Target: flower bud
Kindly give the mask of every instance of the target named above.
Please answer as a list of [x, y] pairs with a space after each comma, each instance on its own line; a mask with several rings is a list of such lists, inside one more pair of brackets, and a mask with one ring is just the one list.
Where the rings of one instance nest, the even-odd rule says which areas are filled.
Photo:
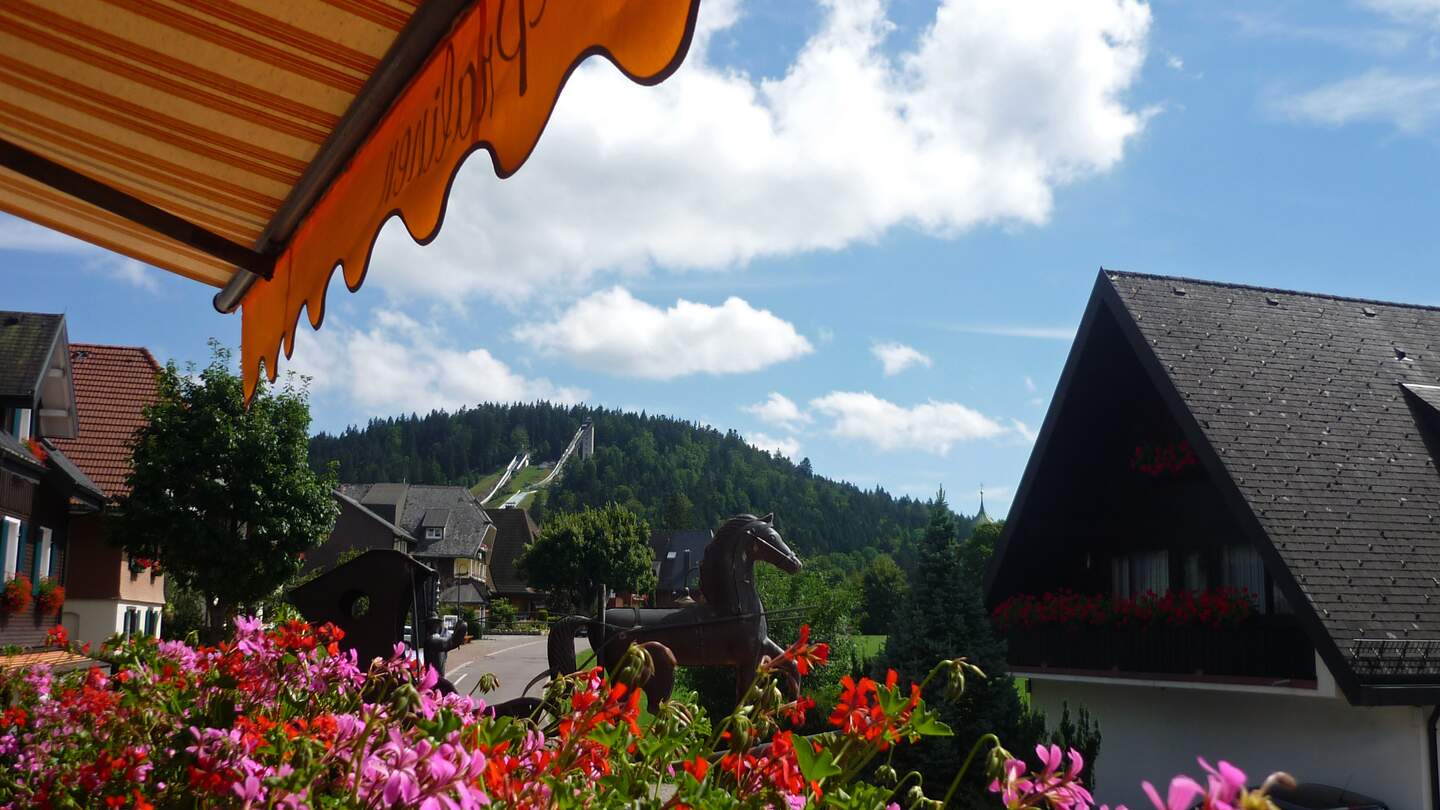
[[874, 776], [875, 780], [879, 785], [887, 787], [892, 787], [898, 783], [898, 776], [894, 768], [887, 764], [883, 764], [876, 768]]

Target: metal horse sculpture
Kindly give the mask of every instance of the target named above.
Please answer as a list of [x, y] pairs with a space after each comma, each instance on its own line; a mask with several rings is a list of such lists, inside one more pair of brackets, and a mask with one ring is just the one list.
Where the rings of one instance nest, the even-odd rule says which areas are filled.
[[778, 657], [784, 650], [768, 637], [767, 621], [755, 583], [754, 564], [760, 560], [793, 575], [803, 566], [773, 527], [773, 514], [760, 518], [746, 514], [731, 518], [718, 529], [703, 558], [700, 569], [700, 584], [705, 603], [670, 609], [617, 608], [605, 611], [602, 621], [578, 616], [564, 618], [552, 627], [548, 643], [549, 676], [554, 677], [577, 671], [574, 641], [579, 627], [585, 627], [598, 664], [610, 670], [631, 644], [647, 645], [653, 650], [657, 641], [673, 654], [673, 660], [656, 660], [656, 674], [644, 688], [652, 706], [669, 697], [673, 681], [673, 663], [685, 666], [729, 666], [735, 669], [737, 700], [750, 683], [763, 656]]

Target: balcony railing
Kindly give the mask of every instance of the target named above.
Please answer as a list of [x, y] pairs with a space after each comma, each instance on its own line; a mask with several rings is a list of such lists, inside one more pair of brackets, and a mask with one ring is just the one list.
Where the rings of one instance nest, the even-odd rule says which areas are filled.
[[1063, 670], [1134, 676], [1154, 675], [1312, 681], [1316, 678], [1313, 649], [1293, 617], [1264, 615], [1239, 626], [1216, 629], [1197, 627], [1065, 627], [1061, 626], [1015, 627], [1006, 631], [1011, 666], [1029, 670]]

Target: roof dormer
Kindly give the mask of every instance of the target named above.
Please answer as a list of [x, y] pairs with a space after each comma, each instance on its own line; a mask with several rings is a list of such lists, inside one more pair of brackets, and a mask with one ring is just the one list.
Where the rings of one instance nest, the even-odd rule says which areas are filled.
[[73, 438], [79, 433], [67, 331], [63, 315], [14, 312], [0, 312], [0, 373], [0, 405], [6, 418], [0, 428], [19, 438]]

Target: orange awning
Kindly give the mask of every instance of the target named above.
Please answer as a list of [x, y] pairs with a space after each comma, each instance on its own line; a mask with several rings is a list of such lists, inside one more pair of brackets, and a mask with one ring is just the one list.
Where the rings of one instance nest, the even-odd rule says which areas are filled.
[[679, 67], [693, 32], [699, 0], [316, 0], [276, 3], [265, 0], [6, 0], [0, 4], [0, 209], [183, 276], [224, 288], [215, 301], [222, 312], [242, 307], [242, 361], [248, 394], [264, 367], [273, 380], [282, 346], [289, 356], [302, 306], [318, 329], [330, 275], [341, 264], [350, 290], [360, 287], [374, 240], [387, 218], [399, 213], [414, 239], [425, 244], [438, 234], [451, 181], [461, 162], [475, 149], [487, 149], [499, 177], [515, 173], [532, 151], [568, 76], [587, 56], [604, 55], [636, 82], [656, 83]]

